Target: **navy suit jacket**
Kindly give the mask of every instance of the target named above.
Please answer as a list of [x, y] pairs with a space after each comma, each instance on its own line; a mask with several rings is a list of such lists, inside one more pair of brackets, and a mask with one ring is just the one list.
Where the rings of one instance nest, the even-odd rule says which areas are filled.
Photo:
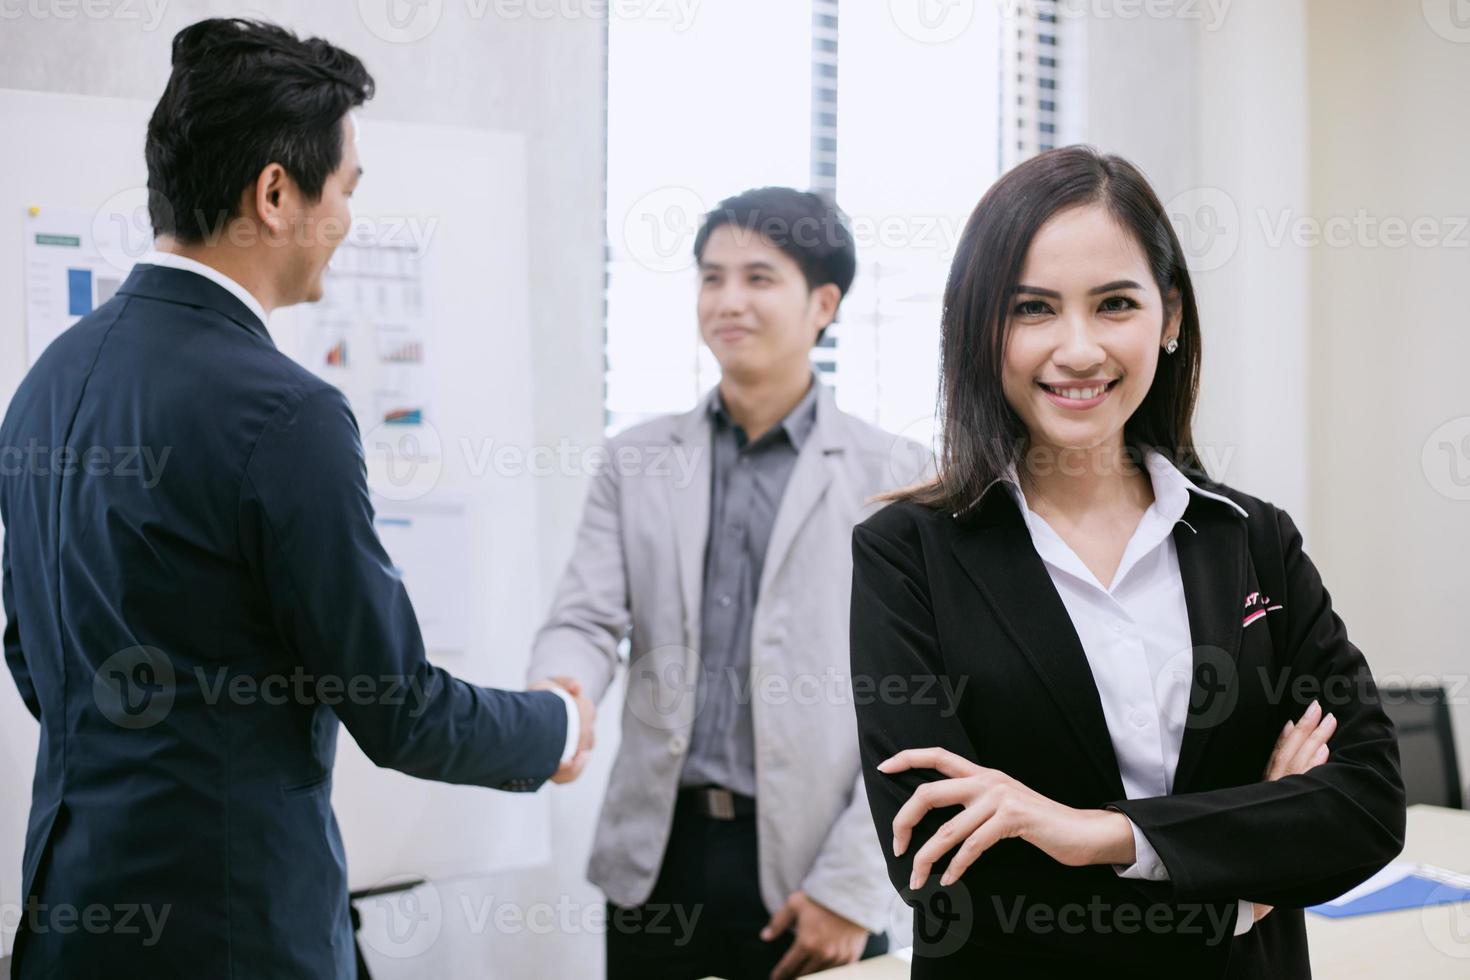
[[26, 909], [16, 941], [17, 977], [352, 977], [354, 965], [344, 853], [329, 798], [339, 720], [374, 762], [423, 778], [519, 791], [534, 790], [557, 769], [568, 726], [563, 702], [550, 692], [512, 693], [470, 686], [427, 662], [411, 602], [375, 534], [359, 433], [342, 393], [279, 353], [261, 322], [229, 291], [193, 272], [139, 264], [116, 296], [52, 342], [20, 385], [0, 429], [0, 516], [6, 528], [3, 559], [4, 655], [41, 732], [22, 872]]

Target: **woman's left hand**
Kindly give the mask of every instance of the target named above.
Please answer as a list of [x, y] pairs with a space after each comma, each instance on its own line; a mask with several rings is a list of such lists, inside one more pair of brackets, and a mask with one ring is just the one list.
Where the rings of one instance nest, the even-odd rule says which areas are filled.
[[914, 855], [910, 888], [919, 889], [927, 879], [936, 860], [960, 844], [941, 879], [941, 885], [953, 884], [991, 845], [1004, 838], [1022, 838], [1064, 865], [1075, 867], [1100, 863], [1132, 864], [1134, 848], [1131, 826], [1123, 814], [1111, 811], [1076, 809], [1049, 799], [1002, 772], [982, 767], [943, 748], [904, 750], [877, 766], [888, 776], [913, 769], [933, 769], [950, 778], [921, 784], [893, 820], [894, 856], [901, 856], [908, 847], [914, 827], [933, 809], [962, 805], [963, 811], [943, 824]]

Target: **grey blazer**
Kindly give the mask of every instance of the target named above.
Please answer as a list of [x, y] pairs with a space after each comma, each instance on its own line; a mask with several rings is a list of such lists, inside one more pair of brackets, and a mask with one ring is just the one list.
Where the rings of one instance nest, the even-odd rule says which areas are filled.
[[[922, 477], [930, 455], [915, 442], [886, 432], [837, 409], [831, 388], [820, 389], [814, 429], [798, 456], [775, 521], [758, 591], [752, 631], [750, 688], [755, 735], [761, 894], [772, 913], [798, 888], [823, 905], [875, 932], [884, 930], [894, 895], [861, 782], [848, 643], [852, 527], [878, 509], [871, 496]], [[692, 412], [639, 424], [609, 441], [607, 463], [593, 480], [571, 558], [560, 582], [547, 622], [536, 636], [528, 677], [571, 675], [600, 701], [615, 676], [625, 635], [630, 644], [621, 740], [600, 818], [587, 875], [616, 905], [633, 906], [645, 903], [653, 889], [668, 838], [696, 705], [702, 580], [711, 486], [711, 429], [707, 410], [713, 389]]]

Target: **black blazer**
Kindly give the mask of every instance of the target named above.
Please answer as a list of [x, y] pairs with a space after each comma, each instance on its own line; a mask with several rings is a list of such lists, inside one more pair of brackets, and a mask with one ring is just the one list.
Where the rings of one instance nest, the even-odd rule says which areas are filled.
[[[857, 712], [866, 789], [893, 883], [915, 909], [915, 977], [1081, 976], [1112, 968], [1138, 976], [1206, 978], [1302, 978], [1310, 975], [1302, 907], [1329, 900], [1372, 875], [1401, 851], [1406, 816], [1396, 740], [1361, 652], [1352, 645], [1289, 516], [1264, 501], [1197, 477], [1194, 482], [1237, 501], [1250, 515], [1194, 493], [1174, 532], [1194, 648], [1190, 708], [1171, 796], [1127, 800], [1096, 687], [1077, 634], [1010, 494], [996, 483], [964, 521], [908, 502], [891, 504], [855, 528], [851, 626], [853, 680]], [[911, 855], [955, 809], [929, 814], [902, 859], [892, 858], [891, 823], [900, 807], [934, 772], [879, 773], [875, 765], [901, 749], [941, 746], [1074, 808], [1116, 808], [1132, 819], [1156, 849], [1171, 876], [1167, 883], [1123, 879], [1109, 866], [1066, 868], [1021, 839], [1003, 840], [982, 856], [953, 887], [939, 889], [942, 860], [919, 895], [908, 891]], [[1260, 778], [1282, 727], [1315, 699], [1339, 719], [1328, 762], [1305, 774], [1265, 783]], [[1232, 938], [1239, 898], [1274, 905], [1276, 910], [1240, 937]]]
[[[555, 771], [566, 735], [566, 709], [550, 692], [509, 693], [470, 686], [428, 663], [408, 596], [374, 532], [357, 424], [342, 394], [277, 351], [263, 325], [227, 289], [191, 272], [140, 264], [115, 297], [52, 342], [19, 386], [0, 431], [0, 512], [4, 522], [4, 656], [41, 729], [23, 869], [23, 894], [41, 909], [106, 910], [115, 929], [84, 929], [44, 912], [17, 933], [15, 977], [353, 977], [355, 973], [344, 855], [329, 797], [339, 718], [374, 762], [426, 778], [517, 790], [532, 790]], [[157, 929], [138, 910], [150, 907]]]

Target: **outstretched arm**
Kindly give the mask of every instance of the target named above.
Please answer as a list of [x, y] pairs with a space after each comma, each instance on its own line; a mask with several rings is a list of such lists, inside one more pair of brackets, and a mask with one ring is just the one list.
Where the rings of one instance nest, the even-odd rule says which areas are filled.
[[559, 770], [570, 719], [561, 699], [550, 691], [512, 692], [474, 686], [427, 662], [414, 608], [375, 531], [360, 440], [352, 413], [339, 391], [318, 390], [284, 406], [268, 424], [250, 456], [241, 491], [242, 546], [257, 568], [279, 631], [307, 669], [320, 678], [336, 678], [348, 693], [334, 708], [353, 737], [373, 762], [423, 778], [518, 791], [533, 790]]

